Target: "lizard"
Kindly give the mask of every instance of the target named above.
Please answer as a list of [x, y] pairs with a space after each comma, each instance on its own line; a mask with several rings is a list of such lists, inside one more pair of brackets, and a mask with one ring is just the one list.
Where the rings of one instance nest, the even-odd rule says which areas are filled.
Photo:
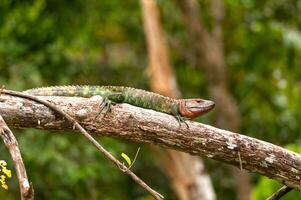
[[190, 99], [175, 99], [171, 98], [155, 93], [139, 89], [129, 87], [119, 86], [101, 86], [79, 85], [71, 85], [69, 86], [55, 86], [35, 88], [24, 91], [25, 93], [37, 96], [72, 96], [83, 97], [87, 98], [98, 95], [103, 97], [105, 102], [103, 107], [107, 107], [107, 110], [109, 110], [112, 103], [126, 103], [143, 108], [150, 109], [160, 112], [169, 114], [175, 116], [179, 122], [185, 121], [187, 119], [193, 119], [206, 113], [213, 109], [216, 104], [212, 101], [198, 98]]

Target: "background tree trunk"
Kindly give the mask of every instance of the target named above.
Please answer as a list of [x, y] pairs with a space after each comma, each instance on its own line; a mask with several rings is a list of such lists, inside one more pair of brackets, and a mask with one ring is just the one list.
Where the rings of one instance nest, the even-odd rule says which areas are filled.
[[[209, 175], [205, 171], [204, 164], [200, 158], [181, 152], [167, 149], [165, 150], [161, 150], [157, 147], [152, 146], [153, 150], [159, 155], [161, 165], [164, 171], [170, 178], [173, 188], [181, 200], [199, 200], [197, 199], [210, 200], [215, 199], [215, 195]], [[168, 48], [160, 25], [158, 9], [155, 0], [141, 0], [141, 3], [143, 11], [143, 16], [145, 33], [147, 41], [149, 57], [149, 63], [148, 72], [150, 79], [150, 86], [152, 91], [168, 96], [176, 98], [180, 96], [172, 66], [170, 62]]]
[[[216, 103], [216, 126], [222, 128], [236, 132], [239, 130], [239, 114], [235, 99], [234, 99], [227, 87], [227, 77], [225, 61], [223, 49], [222, 30], [223, 8], [221, 0], [212, 0], [211, 3], [212, 27], [212, 31], [209, 32], [202, 21], [199, 6], [197, 0], [175, 0], [176, 3], [181, 11], [188, 30], [189, 38], [191, 42], [192, 49], [195, 55], [197, 66], [205, 71], [210, 94]], [[251, 187], [248, 175], [245, 171], [238, 170], [237, 168], [231, 167], [234, 176], [236, 181], [236, 191], [237, 199], [242, 200], [251, 200]]]

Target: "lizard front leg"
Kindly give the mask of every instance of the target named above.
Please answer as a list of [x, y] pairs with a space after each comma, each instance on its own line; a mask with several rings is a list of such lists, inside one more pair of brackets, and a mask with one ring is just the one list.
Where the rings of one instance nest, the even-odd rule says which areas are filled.
[[184, 117], [180, 115], [176, 115], [175, 118], [176, 118], [178, 122], [180, 127], [181, 127], [181, 124], [184, 123], [185, 124], [188, 129], [189, 127], [189, 126], [186, 121], [187, 120], [189, 120], [189, 118]]

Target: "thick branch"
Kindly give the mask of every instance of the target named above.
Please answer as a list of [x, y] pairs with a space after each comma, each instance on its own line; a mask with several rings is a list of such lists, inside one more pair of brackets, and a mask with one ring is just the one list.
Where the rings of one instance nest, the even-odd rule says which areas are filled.
[[[97, 117], [100, 103], [100, 98], [90, 98], [90, 99], [70, 97], [42, 97], [51, 101], [70, 115], [75, 117], [90, 133], [106, 136], [128, 139], [138, 142], [154, 144], [178, 150], [196, 155], [201, 155], [233, 165], [240, 166], [246, 170], [258, 173], [280, 181], [291, 187], [301, 189], [301, 155], [272, 144], [246, 136], [216, 128], [211, 126], [195, 122], [188, 121], [189, 129], [184, 125], [180, 126], [174, 117], [161, 113], [136, 107], [126, 104], [117, 104], [105, 117], [101, 116]], [[17, 127], [32, 127], [44, 129], [69, 130], [73, 129], [72, 125], [61, 117], [55, 114], [46, 107], [28, 100], [2, 95], [0, 98], [0, 113], [9, 125]]]

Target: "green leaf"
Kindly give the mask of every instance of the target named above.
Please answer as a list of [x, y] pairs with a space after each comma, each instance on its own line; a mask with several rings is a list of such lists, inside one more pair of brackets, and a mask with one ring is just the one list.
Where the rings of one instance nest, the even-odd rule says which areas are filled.
[[131, 162], [132, 163], [130, 158], [129, 157], [129, 156], [124, 153], [121, 153], [121, 155], [128, 164], [130, 166], [131, 166]]

